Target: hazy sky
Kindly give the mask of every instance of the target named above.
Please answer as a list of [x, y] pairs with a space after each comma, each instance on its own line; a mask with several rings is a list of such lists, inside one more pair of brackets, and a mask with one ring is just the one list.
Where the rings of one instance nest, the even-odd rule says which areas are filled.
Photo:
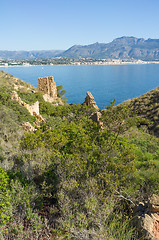
[[111, 41], [115, 38], [123, 36], [131, 36], [147, 38], [159, 38], [159, 0], [1, 0], [0, 5], [0, 50], [31, 50], [66, 49], [76, 44], [86, 45], [96, 42], [102, 42], [106, 43]]

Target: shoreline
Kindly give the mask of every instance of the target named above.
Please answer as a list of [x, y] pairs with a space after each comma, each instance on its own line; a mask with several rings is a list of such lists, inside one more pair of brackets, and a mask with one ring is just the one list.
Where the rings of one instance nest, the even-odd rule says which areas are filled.
[[113, 59], [109, 61], [110, 60], [106, 61], [105, 59], [100, 59], [98, 60], [100, 61], [96, 60], [93, 62], [81, 62], [77, 60], [78, 61], [71, 63], [70, 61], [67, 65], [66, 63], [56, 64], [51, 63], [49, 64], [31, 64], [27, 62], [23, 62], [22, 64], [13, 62], [13, 64], [11, 63], [8, 64], [7, 62], [3, 63], [3, 65], [0, 64], [0, 68], [5, 67], [3, 68], [12, 67], [29, 67], [42, 66], [40, 67], [49, 66], [92, 66], [96, 65], [98, 66], [100, 65], [105, 66], [122, 65], [136, 65], [155, 64], [159, 64], [159, 61], [145, 61], [138, 59], [140, 60], [129, 61], [125, 61], [117, 59]]
[[16, 67], [32, 67], [39, 66], [43, 67], [48, 66], [96, 66], [94, 65], [99, 66], [111, 66], [115, 65], [113, 66], [126, 65], [139, 65], [154, 64], [159, 64], [159, 62], [146, 62], [142, 63], [144, 62], [140, 63], [130, 62], [116, 63], [112, 63], [112, 62], [110, 63], [99, 63], [83, 64], [53, 64], [41, 65], [43, 64], [35, 65], [10, 65], [6, 66], [4, 65], [0, 65], [0, 68]]

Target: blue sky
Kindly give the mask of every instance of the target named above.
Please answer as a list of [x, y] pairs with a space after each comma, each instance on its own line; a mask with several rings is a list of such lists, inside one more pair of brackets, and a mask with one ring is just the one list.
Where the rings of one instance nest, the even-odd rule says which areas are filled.
[[87, 0], [17, 0], [2, 0], [0, 4], [0, 50], [35, 50], [66, 49], [76, 44], [86, 45], [96, 42], [102, 42], [107, 43], [118, 37], [125, 36], [131, 36], [147, 38], [159, 38], [159, 0]]

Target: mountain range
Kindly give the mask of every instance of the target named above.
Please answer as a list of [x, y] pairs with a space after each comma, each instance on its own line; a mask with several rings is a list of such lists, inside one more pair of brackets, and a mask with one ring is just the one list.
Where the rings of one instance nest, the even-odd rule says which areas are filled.
[[9, 59], [24, 60], [29, 59], [27, 60], [36, 59], [44, 59], [53, 58], [61, 54], [62, 52], [63, 54], [63, 50], [43, 50], [27, 51], [14, 51], [0, 50], [0, 59]]
[[88, 45], [75, 45], [70, 48], [66, 50], [60, 50], [26, 51], [0, 51], [0, 58], [3, 59], [43, 59], [59, 57], [76, 58], [86, 58], [109, 59], [130, 59], [153, 60], [159, 60], [159, 39], [150, 39], [145, 40], [144, 38], [128, 37], [121, 37], [115, 39], [109, 43], [96, 43]]

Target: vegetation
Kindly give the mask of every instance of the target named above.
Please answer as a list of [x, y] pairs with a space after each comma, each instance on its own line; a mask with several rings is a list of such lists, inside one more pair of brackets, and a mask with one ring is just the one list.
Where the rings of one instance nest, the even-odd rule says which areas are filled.
[[[45, 119], [37, 130], [33, 132], [24, 133], [21, 127], [23, 121], [34, 122], [32, 118], [23, 107], [12, 101], [10, 95], [12, 88], [9, 82], [14, 78], [9, 75], [7, 79], [1, 87], [0, 96], [1, 131], [0, 136], [1, 145], [0, 154], [0, 239], [98, 239], [122, 240], [139, 239], [137, 230], [133, 224], [133, 207], [140, 201], [144, 201], [153, 193], [158, 193], [159, 179], [158, 175], [159, 169], [159, 139], [149, 134], [147, 125], [143, 128], [143, 122], [150, 118], [143, 119], [134, 115], [130, 108], [125, 104], [115, 107], [113, 102], [101, 113], [102, 129], [99, 124], [92, 121], [90, 117], [95, 110], [85, 105], [75, 105], [57, 106], [44, 102], [40, 92], [33, 93], [25, 88], [18, 88], [18, 93], [20, 97], [30, 104], [36, 100], [40, 101], [40, 112]], [[1, 73], [0, 79], [4, 79], [4, 73]]]
[[159, 136], [159, 127], [158, 123], [159, 117], [158, 118], [159, 110], [159, 99], [158, 94], [159, 88], [155, 88], [157, 89], [152, 90], [145, 94], [139, 97], [135, 98], [131, 100], [126, 101], [125, 104], [129, 107], [130, 107], [133, 112], [136, 112], [137, 115], [141, 117], [140, 123], [143, 127], [146, 126], [152, 132], [150, 133], [157, 135], [155, 136]]

